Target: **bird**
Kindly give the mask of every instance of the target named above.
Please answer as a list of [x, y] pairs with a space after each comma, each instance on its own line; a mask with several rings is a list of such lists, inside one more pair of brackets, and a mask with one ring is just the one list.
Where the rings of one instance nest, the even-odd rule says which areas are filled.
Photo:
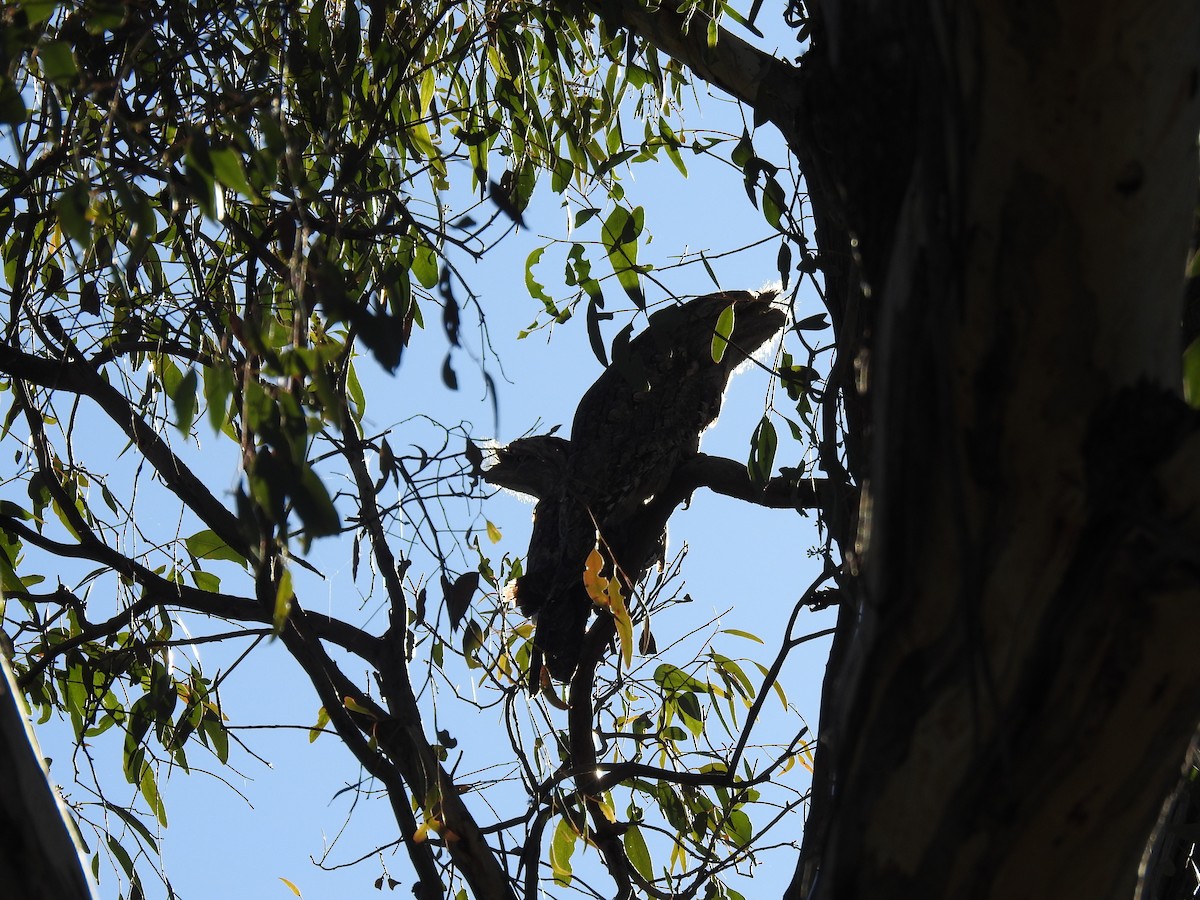
[[[550, 435], [529, 436], [497, 449], [495, 464], [483, 473], [488, 482], [536, 496], [533, 528], [523, 574], [511, 590], [519, 611], [535, 620], [535, 663], [540, 655], [552, 679], [569, 681], [577, 666], [593, 604], [583, 584], [584, 567], [593, 549], [599, 549], [613, 577], [618, 577], [627, 594], [662, 552], [667, 517], [682, 498], [669, 490], [678, 467], [698, 453], [702, 432], [716, 420], [730, 375], [786, 324], [786, 311], [774, 303], [776, 292], [726, 291], [703, 296], [653, 312], [641, 333], [613, 352], [613, 361], [581, 397], [572, 422], [569, 441]], [[733, 323], [724, 352], [714, 352], [714, 335], [723, 312], [733, 309]]]

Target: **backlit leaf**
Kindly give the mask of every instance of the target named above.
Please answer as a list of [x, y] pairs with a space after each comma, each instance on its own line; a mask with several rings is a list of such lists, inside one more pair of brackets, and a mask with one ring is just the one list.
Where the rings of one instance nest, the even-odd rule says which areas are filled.
[[624, 601], [618, 578], [609, 579], [608, 589], [609, 607], [613, 613], [619, 641], [621, 658], [625, 667], [629, 668], [632, 664], [634, 644], [633, 627], [630, 614]]
[[652, 860], [644, 838], [638, 826], [632, 824], [623, 835], [623, 840], [626, 852], [630, 862], [643, 879], [651, 880], [653, 876]]
[[728, 349], [729, 341], [734, 329], [734, 304], [730, 303], [722, 312], [717, 321], [711, 343], [711, 356], [714, 363], [720, 363]]
[[290, 570], [284, 568], [278, 582], [272, 620], [275, 633], [280, 635], [287, 620], [294, 597]]
[[578, 837], [574, 829], [565, 818], [561, 818], [556, 826], [550, 849], [550, 863], [555, 881], [564, 886], [568, 886], [572, 879], [572, 871], [571, 860]]

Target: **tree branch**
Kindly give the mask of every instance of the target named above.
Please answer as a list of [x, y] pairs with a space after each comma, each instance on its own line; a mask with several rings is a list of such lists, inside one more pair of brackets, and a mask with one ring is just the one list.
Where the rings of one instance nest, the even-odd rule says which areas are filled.
[[[290, 616], [281, 637], [289, 652], [308, 676], [340, 738], [363, 767], [384, 785], [403, 840], [423, 891], [421, 895], [433, 900], [444, 896], [442, 878], [430, 844], [415, 841], [418, 824], [411, 809], [406, 781], [417, 791], [422, 788], [405, 774], [401, 762], [393, 756], [390, 762], [369, 743], [365, 735], [386, 719], [386, 713], [380, 709], [349, 680], [305, 629], [302, 621]], [[361, 722], [347, 710], [346, 699], [352, 697], [359, 707], [372, 711], [377, 720]]]
[[[67, 544], [50, 539], [11, 516], [0, 515], [0, 529], [20, 537], [23, 541], [57, 557], [83, 559], [102, 564], [140, 585], [143, 590], [143, 599], [106, 622], [86, 626], [81, 634], [56, 646], [33, 664], [40, 671], [64, 651], [83, 642], [104, 636], [112, 626], [127, 626], [132, 610], [142, 610], [143, 604], [172, 606], [219, 619], [270, 624], [271, 618], [256, 600], [224, 593], [204, 591], [186, 584], [168, 580], [89, 535], [83, 536], [80, 544]], [[303, 622], [313, 635], [336, 644], [374, 665], [381, 654], [379, 639], [346, 622], [324, 614], [306, 612], [297, 606], [293, 608], [291, 616]], [[21, 680], [27, 683], [30, 674]]]
[[750, 478], [745, 464], [726, 458], [700, 453], [680, 464], [673, 478], [671, 487], [684, 499], [698, 488], [703, 487], [723, 495], [768, 508], [793, 509], [822, 509], [830, 489], [827, 479], [810, 478], [797, 482], [782, 476], [772, 478], [764, 485], [756, 485]]
[[68, 360], [56, 361], [26, 353], [6, 344], [0, 344], [0, 371], [51, 391], [64, 390], [91, 398], [128, 437], [163, 480], [164, 484], [229, 546], [245, 557], [251, 558], [253, 554], [235, 516], [215, 498], [205, 485], [173, 451], [157, 432], [134, 409], [126, 397], [106, 381], [71, 346], [67, 350]]
[[671, 3], [647, 9], [636, 0], [584, 0], [585, 7], [610, 26], [626, 29], [646, 39], [657, 48], [690, 68], [698, 77], [723, 90], [777, 124], [793, 122], [802, 103], [802, 75], [799, 69], [755, 47], [723, 28], [719, 28], [715, 46], [708, 46], [707, 21], [698, 15], [688, 24]]
[[[346, 439], [343, 449], [361, 499], [360, 516], [388, 594], [390, 606], [390, 625], [376, 666], [391, 715], [380, 709], [381, 721], [375, 731], [381, 745], [416, 796], [416, 800], [427, 813], [437, 815], [454, 839], [447, 839], [445, 846], [478, 900], [514, 900], [511, 880], [486, 842], [482, 830], [460, 797], [451, 775], [442, 768], [423, 731], [420, 712], [406, 665], [407, 608], [400, 576], [375, 500], [376, 493], [363, 454], [363, 443], [357, 436], [357, 430], [347, 416], [342, 426]], [[404, 836], [410, 855], [429, 846], [415, 844], [411, 833]], [[429, 809], [431, 798], [435, 798], [440, 810]]]

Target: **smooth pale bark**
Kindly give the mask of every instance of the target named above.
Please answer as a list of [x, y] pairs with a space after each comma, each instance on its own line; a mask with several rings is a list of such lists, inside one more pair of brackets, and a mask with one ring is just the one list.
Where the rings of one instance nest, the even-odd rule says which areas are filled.
[[95, 894], [84, 867], [84, 853], [69, 814], [52, 785], [7, 658], [0, 648], [0, 783], [6, 785], [0, 799], [0, 895], [28, 900], [94, 900]]

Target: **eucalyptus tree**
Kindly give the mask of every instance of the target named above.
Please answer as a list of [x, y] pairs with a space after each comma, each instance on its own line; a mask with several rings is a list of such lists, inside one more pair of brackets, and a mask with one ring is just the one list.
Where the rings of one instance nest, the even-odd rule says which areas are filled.
[[[738, 36], [755, 31], [760, 4], [603, 2], [353, 4], [19, 4], [6, 13], [0, 117], [12, 139], [0, 182], [6, 316], [0, 363], [10, 397], [2, 433], [17, 455], [0, 507], [4, 623], [20, 685], [36, 708], [71, 722], [82, 754], [112, 729], [139, 807], [100, 798], [76, 813], [97, 825], [134, 895], [145, 879], [127, 845], [157, 841], [144, 816], [166, 823], [157, 775], [205, 751], [227, 762], [231, 733], [214, 679], [191, 652], [200, 644], [282, 645], [312, 683], [316, 736], [332, 731], [390, 805], [420, 896], [516, 897], [576, 888], [607, 896], [735, 897], [729, 877], [781, 834], [803, 845], [789, 897], [1129, 896], [1146, 852], [1148, 880], [1176, 871], [1179, 829], [1154, 828], [1197, 725], [1195, 416], [1185, 401], [1200, 395], [1193, 315], [1180, 315], [1195, 202], [1200, 83], [1200, 7], [1164, 0], [1128, 10], [1060, 0], [1033, 11], [987, 0], [949, 7], [789, 1], [798, 59], [775, 57]], [[810, 799], [788, 792], [781, 773], [811, 752], [802, 728], [784, 747], [758, 746], [755, 727], [780, 665], [756, 677], [716, 650], [674, 660], [649, 622], [674, 600], [668, 575], [625, 579], [590, 556], [582, 572], [601, 665], [575, 668], [567, 695], [540, 673], [533, 629], [507, 599], [523, 560], [488, 556], [488, 461], [468, 424], [428, 423], [435, 447], [400, 454], [416, 424], [378, 425], [363, 366], [397, 370], [416, 341], [462, 345], [464, 312], [486, 323], [489, 301], [461, 268], [523, 222], [535, 187], [561, 196], [573, 215], [561, 284], [546, 289], [536, 250], [525, 283], [541, 327], [583, 315], [596, 353], [635, 388], [626, 329], [608, 349], [599, 331], [619, 297], [644, 312], [669, 285], [646, 257], [646, 217], [621, 175], [660, 156], [684, 170], [690, 153], [726, 153], [777, 238], [780, 282], [819, 290], [828, 317], [795, 316], [747, 465], [699, 459], [687, 485], [814, 514], [822, 525], [821, 577], [799, 588], [779, 660], [803, 639], [796, 624], [805, 606], [838, 606]], [[464, 666], [512, 749], [507, 776], [467, 785], [457, 774], [433, 685]], [[686, 130], [677, 113], [692, 78], [709, 82], [743, 103], [756, 129], [777, 129], [804, 179], [796, 195], [747, 131], [725, 145]], [[304, 595], [327, 547], [343, 542], [357, 589], [386, 603], [389, 624], [374, 628], [351, 608], [316, 614]], [[817, 463], [776, 466], [777, 427], [787, 422]], [[579, 847], [595, 847], [611, 884], [593, 887], [571, 870]], [[719, 315], [709, 352], [717, 365], [736, 325]], [[110, 448], [123, 448], [126, 469], [107, 472]], [[629, 670], [635, 625], [645, 666]], [[1168, 815], [1186, 815], [1186, 784]], [[233, 488], [213, 490], [215, 464]], [[564, 445], [529, 445], [551, 459]], [[457, 382], [449, 352], [440, 377]]]

